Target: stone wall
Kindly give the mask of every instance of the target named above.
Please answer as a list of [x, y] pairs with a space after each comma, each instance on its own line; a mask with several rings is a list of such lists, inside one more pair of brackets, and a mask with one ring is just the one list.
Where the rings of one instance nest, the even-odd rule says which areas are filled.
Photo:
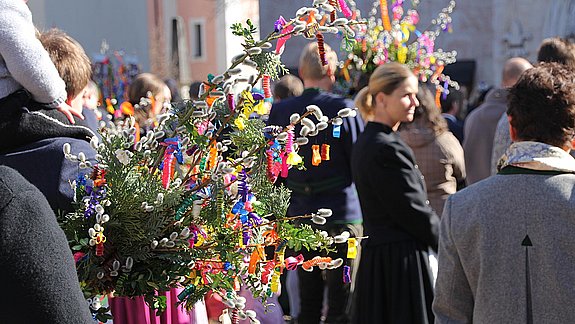
[[[476, 61], [475, 84], [483, 81], [490, 85], [499, 85], [501, 77], [501, 67], [506, 59], [513, 56], [523, 56], [534, 62], [539, 43], [546, 37], [553, 35], [564, 36], [575, 30], [575, 1], [569, 0], [537, 1], [533, 0], [488, 0], [484, 1], [470, 0], [457, 0], [455, 9], [452, 15], [453, 21], [453, 34], [443, 33], [437, 40], [437, 45], [446, 50], [457, 50], [459, 60], [472, 60]], [[309, 5], [310, 1], [261, 0], [260, 5], [260, 19], [262, 35], [269, 33], [273, 28], [273, 23], [281, 13], [288, 18], [293, 17], [299, 7]], [[417, 29], [425, 29], [431, 20], [448, 4], [449, 0], [421, 0], [418, 9], [421, 18]], [[288, 66], [296, 67], [299, 51], [307, 41], [300, 38], [292, 39], [288, 43], [283, 59]], [[370, 0], [355, 0], [365, 16], [372, 7]], [[340, 41], [330, 35], [327, 42], [337, 48]], [[406, 0], [404, 7], [410, 3]]]

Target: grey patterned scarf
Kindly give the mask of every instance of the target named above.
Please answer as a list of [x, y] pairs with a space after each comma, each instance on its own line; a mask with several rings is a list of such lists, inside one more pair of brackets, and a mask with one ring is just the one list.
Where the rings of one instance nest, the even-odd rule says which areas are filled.
[[567, 152], [561, 148], [540, 142], [526, 141], [512, 143], [498, 162], [497, 170], [499, 171], [503, 168], [508, 165], [535, 170], [552, 171], [575, 172], [575, 159]]

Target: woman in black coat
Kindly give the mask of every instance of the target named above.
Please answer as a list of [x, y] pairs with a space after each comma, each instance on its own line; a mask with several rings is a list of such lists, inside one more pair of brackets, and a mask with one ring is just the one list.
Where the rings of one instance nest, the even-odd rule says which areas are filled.
[[352, 156], [352, 170], [362, 209], [365, 235], [369, 237], [362, 240], [362, 253], [356, 281], [354, 312], [354, 323], [434, 323], [431, 307], [433, 296], [432, 276], [428, 261], [428, 250], [437, 250], [438, 226], [439, 219], [429, 205], [422, 176], [415, 162], [413, 153], [396, 132], [401, 122], [411, 122], [418, 103], [416, 96], [418, 89], [418, 80], [405, 65], [391, 62], [378, 67], [370, 78], [369, 85], [360, 91], [356, 99], [356, 103], [368, 123], [354, 146]]

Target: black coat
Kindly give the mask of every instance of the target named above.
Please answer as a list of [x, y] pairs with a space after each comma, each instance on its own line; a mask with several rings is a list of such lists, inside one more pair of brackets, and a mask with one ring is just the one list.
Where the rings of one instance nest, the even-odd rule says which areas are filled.
[[373, 244], [386, 243], [408, 239], [414, 239], [423, 244], [437, 250], [439, 219], [428, 203], [423, 177], [416, 164], [411, 150], [391, 128], [383, 124], [369, 122], [353, 148], [352, 163], [353, 178], [357, 188], [363, 213], [365, 235], [370, 236], [365, 244]]
[[0, 297], [0, 323], [94, 323], [87, 304], [80, 289], [72, 255], [65, 236], [58, 224], [54, 214], [41, 192], [15, 171], [5, 166], [0, 166], [0, 286], [2, 290]]
[[364, 234], [369, 237], [362, 240], [362, 254], [357, 274], [352, 323], [381, 323], [422, 324], [433, 323], [434, 318], [431, 307], [433, 297], [432, 276], [428, 261], [428, 253], [429, 247], [437, 250], [439, 219], [428, 203], [422, 174], [418, 169], [411, 150], [391, 128], [383, 124], [370, 121], [354, 146], [352, 157], [353, 177], [358, 191], [364, 218]]

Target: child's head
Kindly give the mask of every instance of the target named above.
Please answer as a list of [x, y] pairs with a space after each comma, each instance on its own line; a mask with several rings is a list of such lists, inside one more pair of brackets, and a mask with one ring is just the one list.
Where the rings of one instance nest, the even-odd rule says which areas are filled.
[[100, 92], [98, 86], [94, 81], [90, 80], [87, 86], [85, 87], [83, 95], [83, 106], [90, 109], [94, 110], [98, 108], [100, 97]]
[[[146, 120], [154, 118], [157, 115], [161, 113], [164, 108], [164, 103], [169, 101], [171, 99], [169, 89], [165, 83], [160, 78], [153, 74], [149, 73], [141, 73], [134, 78], [128, 89], [128, 101], [135, 107], [138, 105], [135, 109], [135, 114], [136, 120], [140, 123], [144, 125]], [[141, 98], [148, 99], [153, 99], [151, 103], [152, 104], [140, 105]], [[150, 94], [153, 98], [149, 98]]]
[[91, 79], [92, 71], [90, 60], [80, 44], [61, 30], [54, 28], [39, 34], [39, 39], [50, 56], [59, 73], [60, 77], [65, 81], [68, 100], [71, 101], [83, 93], [84, 88], [87, 86]]

